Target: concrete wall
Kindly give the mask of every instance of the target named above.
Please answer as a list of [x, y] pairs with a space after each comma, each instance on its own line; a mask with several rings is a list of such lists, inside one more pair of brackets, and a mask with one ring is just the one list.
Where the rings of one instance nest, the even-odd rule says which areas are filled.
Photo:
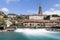
[[18, 17], [13, 15], [8, 15], [9, 18], [13, 18]]
[[54, 17], [50, 16], [50, 20], [60, 20], [60, 17]]
[[29, 19], [36, 19], [43, 20], [44, 18], [44, 16], [29, 16]]
[[57, 23], [24, 23], [22, 24], [26, 27], [50, 27], [58, 25], [60, 26], [60, 22], [59, 24]]
[[43, 23], [24, 23], [22, 24], [26, 27], [42, 27]]
[[0, 18], [2, 18], [4, 17], [0, 15]]
[[58, 20], [58, 18], [56, 17], [50, 17], [50, 20]]

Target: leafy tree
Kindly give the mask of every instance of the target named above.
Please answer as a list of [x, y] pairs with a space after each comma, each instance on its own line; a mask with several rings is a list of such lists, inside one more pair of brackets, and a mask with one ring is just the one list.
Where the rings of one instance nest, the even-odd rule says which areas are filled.
[[59, 15], [55, 14], [53, 14], [52, 17], [60, 17]]
[[17, 18], [21, 20], [24, 20], [25, 19], [24, 16], [18, 16]]
[[50, 20], [50, 16], [46, 16], [48, 17], [44, 17], [44, 20]]

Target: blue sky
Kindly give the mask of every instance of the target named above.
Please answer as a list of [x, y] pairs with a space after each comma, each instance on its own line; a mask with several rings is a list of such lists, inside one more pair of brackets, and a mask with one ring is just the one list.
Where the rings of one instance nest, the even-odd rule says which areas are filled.
[[7, 14], [10, 12], [17, 14], [33, 14], [38, 13], [38, 9], [40, 2], [42, 6], [43, 15], [44, 14], [59, 14], [60, 12], [60, 0], [1, 0], [0, 3], [0, 10], [5, 12]]

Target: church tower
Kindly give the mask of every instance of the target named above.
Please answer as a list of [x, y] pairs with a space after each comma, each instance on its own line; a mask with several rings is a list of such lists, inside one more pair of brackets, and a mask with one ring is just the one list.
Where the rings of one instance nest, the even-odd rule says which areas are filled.
[[39, 8], [38, 14], [42, 15], [42, 7], [40, 3]]

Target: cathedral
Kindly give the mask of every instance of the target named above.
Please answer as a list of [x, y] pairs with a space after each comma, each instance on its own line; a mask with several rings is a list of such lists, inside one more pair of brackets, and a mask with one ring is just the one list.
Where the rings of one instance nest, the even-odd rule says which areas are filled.
[[23, 25], [26, 27], [38, 27], [36, 28], [43, 27], [49, 27], [56, 26], [60, 26], [58, 23], [60, 23], [60, 21], [58, 20], [49, 20], [51, 19], [47, 20], [43, 19], [48, 16], [50, 15], [44, 15], [42, 12], [42, 6], [40, 5], [39, 7], [38, 14], [26, 15], [24, 15], [25, 19], [23, 22]]
[[28, 15], [24, 15], [25, 18], [31, 20], [44, 20], [44, 16], [45, 17], [49, 15], [43, 15], [42, 11], [42, 7], [43, 6], [39, 5], [39, 9], [37, 14]]

